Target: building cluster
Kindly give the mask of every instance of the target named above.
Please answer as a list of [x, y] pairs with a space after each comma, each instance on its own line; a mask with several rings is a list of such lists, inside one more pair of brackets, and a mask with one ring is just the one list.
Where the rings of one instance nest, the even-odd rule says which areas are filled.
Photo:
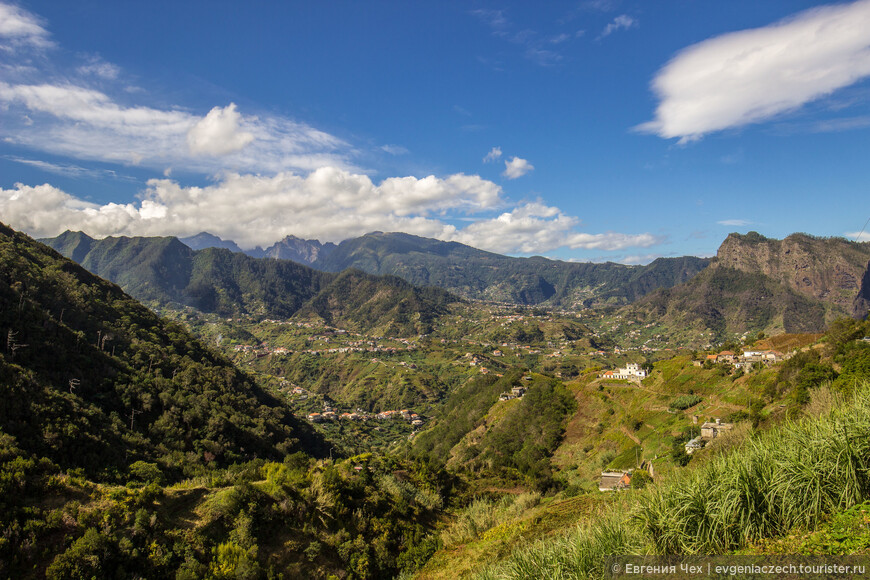
[[[605, 492], [608, 491], [619, 491], [631, 488], [631, 481], [634, 474], [634, 470], [608, 470], [602, 472], [599, 483], [599, 491]], [[649, 461], [642, 461], [640, 468], [647, 470], [650, 478], [655, 479], [655, 471], [653, 463]]]
[[767, 366], [785, 360], [790, 357], [776, 350], [746, 350], [741, 354], [730, 351], [724, 351], [717, 353], [707, 355], [704, 359], [694, 361], [695, 366], [701, 366], [707, 361], [714, 363], [728, 363], [739, 369], [750, 370], [754, 365], [759, 364]]
[[415, 427], [419, 427], [424, 424], [424, 420], [417, 414], [406, 409], [402, 410], [389, 410], [374, 414], [370, 414], [366, 412], [358, 410], [355, 412], [338, 412], [330, 406], [324, 406], [323, 412], [310, 412], [307, 417], [310, 422], [315, 423], [320, 423], [334, 421], [367, 421], [372, 419], [383, 420], [405, 420]]

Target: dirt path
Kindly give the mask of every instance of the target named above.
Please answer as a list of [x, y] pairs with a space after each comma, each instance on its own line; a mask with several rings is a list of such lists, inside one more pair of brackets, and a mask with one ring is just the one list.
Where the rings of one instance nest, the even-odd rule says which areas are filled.
[[639, 438], [635, 435], [630, 432], [627, 427], [623, 426], [622, 425], [621, 429], [623, 433], [638, 445], [640, 445], [641, 442]]

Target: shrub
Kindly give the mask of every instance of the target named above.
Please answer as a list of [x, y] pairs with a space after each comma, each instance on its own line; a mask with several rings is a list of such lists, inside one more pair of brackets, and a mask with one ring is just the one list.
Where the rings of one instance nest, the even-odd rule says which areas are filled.
[[671, 403], [670, 408], [677, 410], [685, 410], [690, 408], [696, 405], [701, 402], [703, 398], [697, 395], [683, 395], [677, 398]]

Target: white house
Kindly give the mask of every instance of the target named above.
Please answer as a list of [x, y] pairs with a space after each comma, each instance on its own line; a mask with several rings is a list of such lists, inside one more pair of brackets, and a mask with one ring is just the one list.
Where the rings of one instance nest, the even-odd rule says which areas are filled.
[[614, 379], [641, 379], [647, 377], [647, 372], [639, 367], [641, 366], [636, 363], [628, 363], [625, 368], [619, 368], [614, 371], [606, 371], [600, 375], [601, 378]]

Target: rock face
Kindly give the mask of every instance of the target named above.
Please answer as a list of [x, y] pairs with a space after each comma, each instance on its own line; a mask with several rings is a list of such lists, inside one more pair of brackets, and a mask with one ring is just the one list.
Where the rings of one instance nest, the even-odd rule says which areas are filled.
[[718, 266], [724, 266], [747, 272], [760, 272], [807, 296], [821, 301], [829, 307], [829, 319], [844, 314], [858, 317], [866, 316], [870, 300], [870, 275], [867, 270], [870, 259], [870, 243], [855, 243], [842, 238], [819, 238], [803, 234], [793, 234], [781, 240], [767, 238], [755, 232], [743, 235], [731, 233], [719, 248], [717, 255]]
[[308, 265], [312, 265], [318, 258], [323, 259], [331, 253], [337, 246], [330, 242], [322, 244], [317, 240], [306, 240], [290, 235], [264, 250], [262, 256], [255, 257], [267, 257], [275, 259], [291, 260], [295, 262]]
[[867, 269], [864, 274], [859, 292], [855, 299], [853, 307], [853, 316], [857, 318], [864, 318], [870, 311], [870, 262], [868, 262]]

